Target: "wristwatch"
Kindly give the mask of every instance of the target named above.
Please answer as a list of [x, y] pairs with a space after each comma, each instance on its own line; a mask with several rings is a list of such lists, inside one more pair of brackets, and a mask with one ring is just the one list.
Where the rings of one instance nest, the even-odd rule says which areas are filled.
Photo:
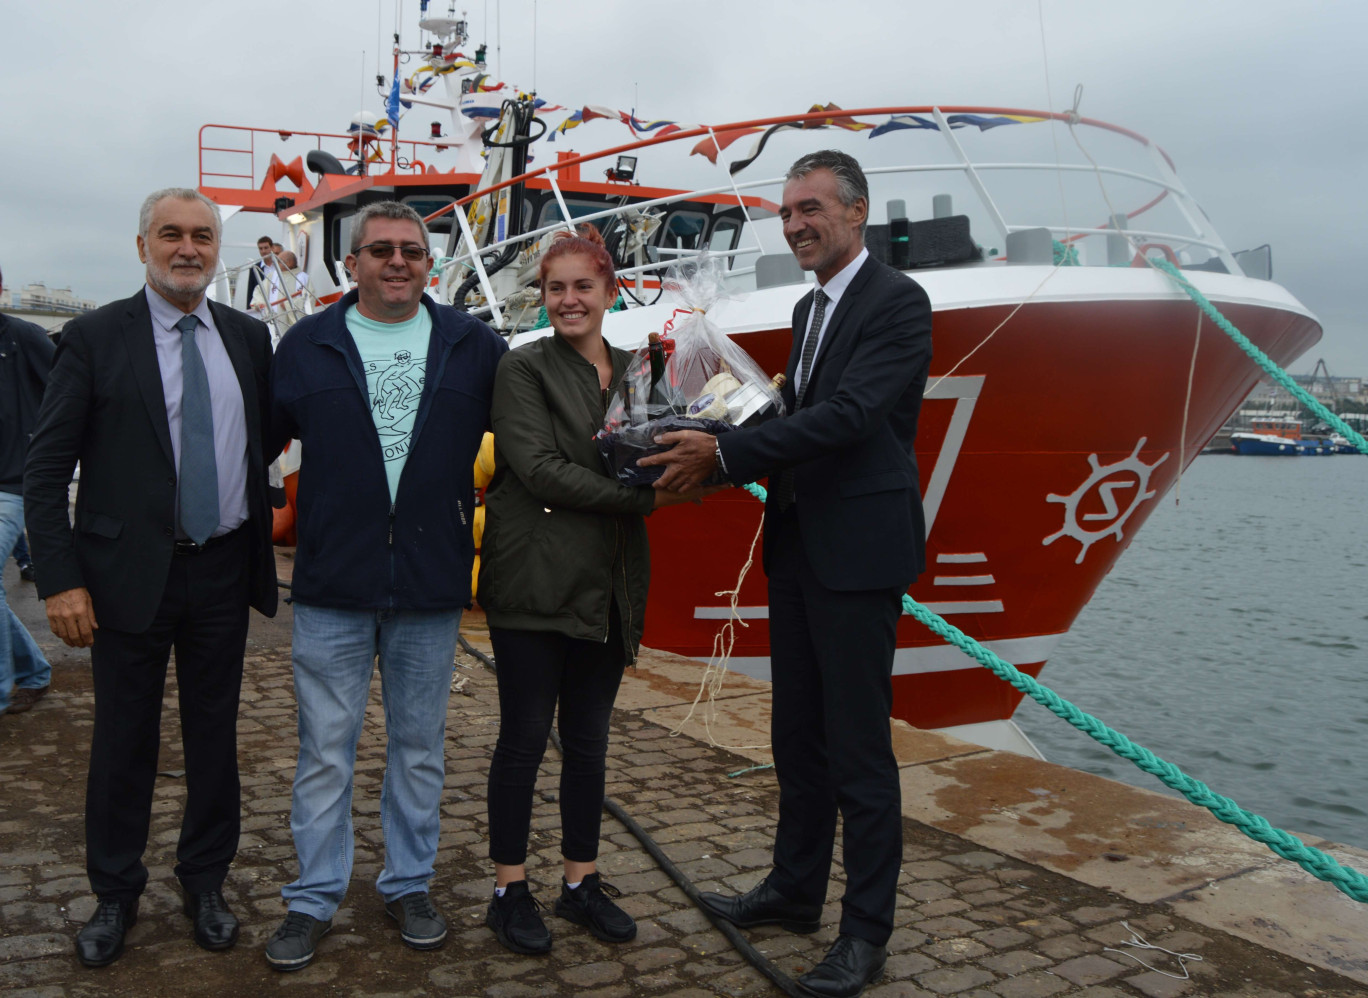
[[727, 470], [720, 446], [720, 441], [715, 441], [715, 458], [717, 467], [723, 477], [727, 477]]

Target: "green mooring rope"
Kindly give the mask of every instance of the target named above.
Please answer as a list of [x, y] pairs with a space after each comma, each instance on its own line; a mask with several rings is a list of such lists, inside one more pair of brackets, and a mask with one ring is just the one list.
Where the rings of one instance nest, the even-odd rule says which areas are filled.
[[1274, 380], [1320, 418], [1348, 439], [1361, 453], [1368, 454], [1368, 441], [1292, 379], [1289, 375], [1223, 316], [1208, 299], [1189, 282], [1172, 263], [1164, 259], [1148, 259], [1149, 263], [1169, 276], [1202, 310], [1224, 332]]
[[[911, 616], [995, 674], [1061, 718], [1175, 790], [1194, 804], [1206, 808], [1221, 821], [1233, 825], [1251, 838], [1268, 846], [1274, 853], [1296, 863], [1316, 877], [1333, 885], [1355, 901], [1368, 903], [1368, 878], [1318, 849], [1308, 846], [1286, 831], [1275, 828], [1263, 817], [1248, 811], [1182, 771], [1075, 706], [923, 606], [904, 593], [902, 600], [903, 613]], [[760, 501], [765, 501], [766, 489], [752, 482], [743, 487]]]

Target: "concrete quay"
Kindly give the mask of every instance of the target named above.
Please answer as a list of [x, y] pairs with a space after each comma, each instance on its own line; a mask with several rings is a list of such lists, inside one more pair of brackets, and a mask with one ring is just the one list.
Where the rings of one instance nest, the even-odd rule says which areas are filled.
[[[173, 676], [167, 680], [162, 754], [148, 854], [151, 879], [123, 958], [101, 971], [80, 967], [71, 940], [94, 907], [83, 871], [83, 787], [93, 706], [86, 653], [64, 648], [48, 634], [32, 588], [19, 582], [11, 564], [6, 568], [6, 592], [54, 662], [53, 692], [28, 713], [0, 718], [0, 990], [42, 998], [106, 995], [426, 995], [757, 996], [780, 992], [737, 954], [620, 824], [605, 814], [600, 867], [640, 926], [635, 942], [614, 947], [555, 917], [547, 918], [556, 943], [549, 957], [521, 957], [503, 950], [482, 923], [493, 877], [485, 852], [485, 779], [498, 725], [495, 677], [471, 656], [458, 659], [448, 717], [447, 788], [433, 896], [452, 928], [444, 948], [420, 954], [403, 946], [371, 885], [381, 863], [379, 793], [384, 761], [379, 683], [374, 683], [358, 757], [355, 801], [356, 860], [353, 887], [313, 965], [290, 975], [269, 970], [260, 950], [285, 912], [278, 890], [296, 873], [288, 819], [296, 743], [287, 606], [274, 622], [253, 616], [239, 724], [244, 816], [241, 847], [224, 892], [243, 922], [242, 940], [228, 953], [206, 953], [195, 946], [171, 871], [184, 789]], [[1368, 911], [1180, 800], [894, 724], [903, 773], [905, 845], [897, 920], [886, 976], [866, 993], [873, 996], [992, 998], [1228, 996], [1326, 998], [1368, 995]], [[608, 791], [701, 889], [745, 890], [767, 871], [778, 798], [772, 770], [747, 768], [768, 761], [768, 738], [768, 688], [729, 674], [709, 709], [700, 703], [678, 737], [670, 732], [688, 714], [704, 673], [698, 662], [650, 651], [624, 681], [610, 745]], [[839, 849], [823, 929], [808, 937], [770, 928], [744, 933], [783, 972], [794, 978], [817, 962], [835, 937], [841, 876]], [[556, 752], [548, 748], [534, 818], [530, 878], [548, 908], [559, 882]], [[474, 646], [488, 652], [481, 615], [472, 612], [462, 630]], [[1366, 870], [1364, 851], [1332, 847], [1339, 860]]]

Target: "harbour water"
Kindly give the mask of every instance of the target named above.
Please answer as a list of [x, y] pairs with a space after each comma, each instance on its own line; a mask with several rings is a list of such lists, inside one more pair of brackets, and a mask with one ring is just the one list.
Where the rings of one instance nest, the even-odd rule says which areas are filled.
[[[1041, 678], [1060, 695], [1277, 827], [1368, 847], [1368, 516], [1368, 460], [1354, 456], [1282, 458], [1209, 455], [1200, 457], [1182, 478], [1180, 505], [1169, 492], [1085, 608]], [[1151, 789], [1166, 790], [1161, 783], [1027, 698], [1015, 720], [1051, 761]]]

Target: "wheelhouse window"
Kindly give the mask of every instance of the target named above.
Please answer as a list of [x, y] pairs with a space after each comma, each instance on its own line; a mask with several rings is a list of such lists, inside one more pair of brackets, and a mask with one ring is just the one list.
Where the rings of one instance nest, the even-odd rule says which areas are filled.
[[707, 216], [697, 211], [677, 211], [670, 214], [663, 227], [659, 245], [663, 248], [691, 250], [700, 249], [703, 244], [703, 237], [707, 227]]
[[[715, 224], [708, 240], [708, 249], [715, 253], [726, 252], [736, 248], [738, 243], [741, 226], [738, 221], [731, 219], [722, 219]], [[735, 257], [727, 257], [727, 264], [729, 270], [735, 263]]]

